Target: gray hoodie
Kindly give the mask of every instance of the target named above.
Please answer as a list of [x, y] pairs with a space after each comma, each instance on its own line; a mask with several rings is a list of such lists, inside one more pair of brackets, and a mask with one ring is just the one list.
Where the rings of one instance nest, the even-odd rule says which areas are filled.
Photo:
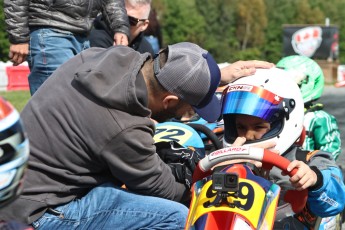
[[61, 205], [83, 196], [93, 188], [106, 182], [112, 182], [117, 185], [125, 184], [128, 189], [137, 193], [155, 196], [180, 201], [189, 195], [188, 189], [183, 185], [176, 182], [168, 166], [164, 164], [156, 153], [153, 139], [154, 131], [154, 123], [149, 119], [151, 112], [147, 107], [148, 103], [148, 94], [145, 82], [140, 70], [143, 64], [149, 57], [149, 53], [141, 54], [126, 46], [116, 46], [108, 49], [92, 48], [81, 53], [59, 67], [34, 95], [23, 110], [21, 114], [30, 143], [30, 159], [25, 181], [23, 194], [16, 201], [0, 211], [0, 219], [14, 219], [27, 223], [31, 223], [43, 215], [47, 208]]

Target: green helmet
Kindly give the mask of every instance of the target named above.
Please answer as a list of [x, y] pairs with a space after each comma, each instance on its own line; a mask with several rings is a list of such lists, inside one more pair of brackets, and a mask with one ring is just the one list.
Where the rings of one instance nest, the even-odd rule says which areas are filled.
[[319, 65], [313, 60], [307, 57], [303, 56], [295, 55], [291, 55], [293, 56], [288, 56], [281, 59], [276, 65], [277, 67], [285, 69], [285, 70], [295, 72], [295, 79], [299, 86], [302, 94], [303, 98], [305, 104], [316, 100], [320, 98], [323, 92], [324, 84], [324, 77], [323, 72]]

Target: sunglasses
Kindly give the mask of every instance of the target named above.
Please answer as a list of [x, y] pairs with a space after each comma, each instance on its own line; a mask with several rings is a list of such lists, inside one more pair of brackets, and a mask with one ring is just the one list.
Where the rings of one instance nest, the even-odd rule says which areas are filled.
[[140, 19], [130, 16], [128, 16], [130, 26], [131, 25], [132, 26], [136, 26], [140, 21], [144, 22], [148, 19]]

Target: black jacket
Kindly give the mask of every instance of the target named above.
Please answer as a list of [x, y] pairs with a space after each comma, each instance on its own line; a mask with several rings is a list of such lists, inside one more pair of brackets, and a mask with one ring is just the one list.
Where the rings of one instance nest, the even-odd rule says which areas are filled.
[[[114, 34], [109, 28], [104, 20], [102, 16], [98, 16], [95, 20], [94, 23], [94, 27], [91, 31], [89, 36], [90, 44], [91, 47], [98, 47], [107, 48], [113, 45], [114, 40], [113, 39]], [[129, 44], [129, 48], [130, 47], [137, 51], [141, 53], [149, 52], [152, 56], [154, 53], [153, 49], [151, 45], [145, 38], [143, 33], [141, 33]]]
[[6, 28], [9, 37], [9, 41], [13, 44], [25, 43], [29, 41], [29, 36], [30, 28], [35, 27], [50, 27], [71, 32], [77, 34], [87, 35], [91, 29], [93, 21], [99, 12], [107, 16], [106, 18], [113, 32], [121, 32], [125, 34], [129, 37], [129, 26], [127, 14], [123, 0], [76, 0], [72, 1], [68, 0], [12, 0], [4, 0], [4, 8]]

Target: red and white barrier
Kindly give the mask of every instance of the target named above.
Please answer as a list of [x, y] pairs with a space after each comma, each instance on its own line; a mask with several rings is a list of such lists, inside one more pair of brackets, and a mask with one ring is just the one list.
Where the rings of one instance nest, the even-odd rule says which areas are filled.
[[4, 91], [23, 90], [29, 90], [28, 76], [30, 72], [27, 62], [25, 62], [22, 64], [18, 66], [13, 66], [12, 62], [0, 62], [0, 91]]

